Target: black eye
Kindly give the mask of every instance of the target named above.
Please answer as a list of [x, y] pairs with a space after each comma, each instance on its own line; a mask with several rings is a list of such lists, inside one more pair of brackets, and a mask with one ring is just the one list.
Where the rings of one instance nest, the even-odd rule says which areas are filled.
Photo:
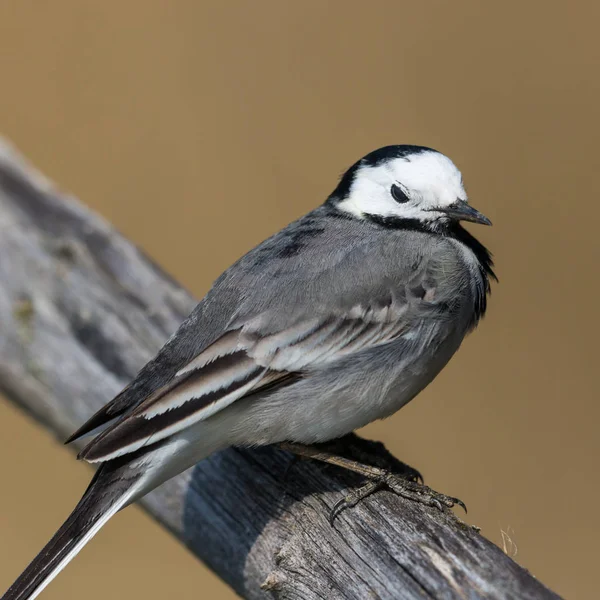
[[405, 203], [409, 201], [408, 197], [402, 189], [398, 185], [394, 184], [391, 187], [391, 194], [394, 199], [399, 203]]

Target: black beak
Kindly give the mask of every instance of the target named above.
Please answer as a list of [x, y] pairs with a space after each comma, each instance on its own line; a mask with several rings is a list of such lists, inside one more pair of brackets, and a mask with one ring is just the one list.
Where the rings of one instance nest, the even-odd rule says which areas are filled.
[[481, 213], [469, 205], [466, 201], [459, 200], [453, 204], [442, 209], [436, 209], [436, 212], [441, 212], [453, 219], [465, 221], [491, 226], [492, 224], [490, 220]]

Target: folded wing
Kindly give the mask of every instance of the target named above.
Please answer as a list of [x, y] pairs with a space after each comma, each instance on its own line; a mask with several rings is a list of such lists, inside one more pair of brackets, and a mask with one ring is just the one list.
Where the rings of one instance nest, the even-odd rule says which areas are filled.
[[239, 323], [185, 365], [168, 384], [156, 391], [130, 412], [95, 438], [81, 453], [81, 457], [91, 462], [106, 461], [131, 452], [164, 439], [218, 412], [243, 396], [285, 383], [292, 376], [301, 376], [313, 369], [318, 369], [348, 354], [391, 341], [406, 331], [406, 321], [403, 317], [407, 307], [405, 303], [396, 303], [390, 294], [387, 301], [368, 307], [358, 306], [339, 314], [321, 315], [310, 318], [300, 318], [280, 331], [270, 331], [268, 311], [243, 323]]

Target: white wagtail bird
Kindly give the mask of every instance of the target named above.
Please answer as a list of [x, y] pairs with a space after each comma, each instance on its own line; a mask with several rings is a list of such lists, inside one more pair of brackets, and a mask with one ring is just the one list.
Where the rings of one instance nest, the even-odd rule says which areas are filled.
[[[312, 450], [311, 445], [337, 439], [375, 420], [389, 416], [411, 400], [440, 372], [485, 312], [490, 278], [494, 278], [490, 252], [460, 225], [460, 220], [489, 225], [491, 221], [469, 205], [460, 172], [449, 158], [427, 147], [401, 145], [379, 148], [352, 165], [324, 204], [292, 223], [243, 256], [217, 279], [210, 291], [158, 353], [118, 396], [93, 416], [68, 441], [98, 432], [78, 456], [99, 467], [84, 496], [57, 533], [6, 593], [3, 600], [34, 599], [94, 535], [111, 516], [162, 483], [214, 452], [232, 446], [250, 447], [277, 443], [295, 452], [323, 460], [324, 453]], [[330, 455], [331, 461], [370, 476], [379, 471]], [[397, 484], [400, 494], [419, 500], [422, 496], [413, 488]], [[430, 502], [452, 505], [453, 498], [429, 495]]]

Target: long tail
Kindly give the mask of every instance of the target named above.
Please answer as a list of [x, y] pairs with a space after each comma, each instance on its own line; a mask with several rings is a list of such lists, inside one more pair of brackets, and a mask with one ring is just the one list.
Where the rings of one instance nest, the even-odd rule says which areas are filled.
[[42, 591], [98, 531], [110, 517], [131, 501], [141, 482], [141, 474], [133, 472], [124, 466], [108, 463], [101, 465], [85, 493], [69, 517], [39, 554], [34, 559], [0, 600], [23, 600], [36, 598]]

